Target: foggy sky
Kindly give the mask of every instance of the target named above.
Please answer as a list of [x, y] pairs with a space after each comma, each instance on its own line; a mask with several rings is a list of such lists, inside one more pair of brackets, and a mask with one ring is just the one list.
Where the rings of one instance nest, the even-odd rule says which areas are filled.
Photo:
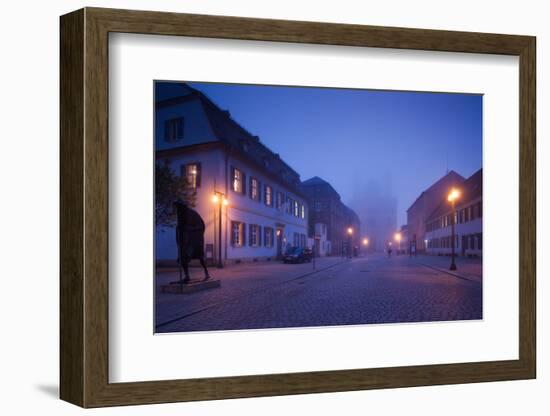
[[390, 187], [397, 200], [398, 224], [406, 223], [406, 210], [421, 192], [446, 173], [447, 169], [454, 170], [466, 178], [482, 167], [482, 95], [382, 91], [199, 83], [189, 83], [191, 86], [203, 92], [220, 107], [230, 111], [232, 118], [265, 144], [300, 174], [302, 181], [317, 175], [329, 181], [340, 194], [344, 203], [349, 204], [368, 181], [376, 181]]

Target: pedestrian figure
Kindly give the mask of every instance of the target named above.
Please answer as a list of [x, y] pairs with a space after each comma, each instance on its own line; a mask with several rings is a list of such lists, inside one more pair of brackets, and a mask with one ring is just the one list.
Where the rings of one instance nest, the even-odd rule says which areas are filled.
[[[198, 259], [204, 271], [205, 276], [203, 280], [207, 280], [211, 278], [206, 265], [204, 251], [204, 239], [205, 225], [203, 220], [199, 214], [194, 210], [190, 208], [179, 198], [174, 204], [177, 216], [176, 239], [178, 251], [178, 259], [180, 276], [180, 280], [184, 283], [189, 283], [191, 279], [189, 273], [189, 262], [193, 259]], [[182, 281], [181, 271], [183, 267], [185, 277]]]

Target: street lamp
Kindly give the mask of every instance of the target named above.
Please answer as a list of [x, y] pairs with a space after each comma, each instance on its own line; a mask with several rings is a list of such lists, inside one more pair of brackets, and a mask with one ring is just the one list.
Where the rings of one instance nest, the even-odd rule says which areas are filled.
[[365, 256], [367, 251], [367, 247], [369, 243], [369, 242], [368, 238], [363, 238], [362, 243], [365, 248]]
[[218, 206], [218, 261], [217, 268], [223, 268], [222, 255], [222, 206], [228, 206], [228, 201], [223, 193], [216, 191], [212, 198], [212, 202]]
[[353, 229], [352, 227], [348, 227], [347, 229], [348, 239], [348, 258], [352, 258], [352, 241]]
[[398, 248], [397, 255], [399, 255], [400, 251], [400, 245], [401, 239], [402, 237], [400, 232], [396, 232], [398, 233], [395, 233], [394, 237], [398, 244]]
[[451, 204], [452, 210], [451, 221], [452, 233], [451, 240], [452, 238], [451, 247], [452, 251], [451, 254], [452, 258], [450, 268], [450, 270], [456, 270], [457, 268], [455, 262], [455, 225], [456, 215], [455, 202], [460, 196], [460, 191], [454, 188], [453, 188], [448, 195], [447, 199]]

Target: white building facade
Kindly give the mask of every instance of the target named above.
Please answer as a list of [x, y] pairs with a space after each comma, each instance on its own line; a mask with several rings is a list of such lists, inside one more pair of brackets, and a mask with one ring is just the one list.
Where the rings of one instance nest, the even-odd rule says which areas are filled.
[[[307, 199], [300, 189], [300, 176], [278, 156], [234, 121], [227, 112], [220, 109], [202, 93], [182, 83], [156, 83], [155, 133], [156, 137], [156, 163], [168, 164], [174, 172], [187, 178], [187, 183], [195, 190], [195, 209], [205, 221], [205, 252], [208, 260], [214, 263], [230, 264], [246, 261], [265, 261], [274, 260], [283, 255], [290, 246], [307, 246], [308, 218]], [[156, 226], [156, 265], [175, 264], [177, 257], [175, 228]]]
[[[483, 249], [483, 229], [482, 178], [482, 171], [481, 169], [463, 182], [462, 186], [457, 186], [462, 195], [456, 204], [454, 222], [455, 220], [455, 254], [464, 257], [482, 257]], [[426, 236], [427, 254], [440, 255], [450, 255], [452, 251], [452, 209], [448, 201], [443, 201], [440, 205], [428, 219], [426, 223]]]

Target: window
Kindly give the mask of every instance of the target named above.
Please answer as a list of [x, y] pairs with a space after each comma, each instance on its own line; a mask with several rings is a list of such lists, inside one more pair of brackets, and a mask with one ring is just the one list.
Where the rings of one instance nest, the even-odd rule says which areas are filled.
[[239, 193], [244, 194], [245, 192], [245, 176], [243, 172], [238, 169], [234, 168], [232, 170], [232, 187], [233, 191]]
[[300, 237], [299, 233], [295, 233], [297, 232], [293, 233], [293, 246], [299, 246], [300, 242]]
[[250, 228], [249, 233], [249, 245], [253, 247], [256, 247], [261, 245], [261, 235], [260, 226], [254, 224], [250, 224], [249, 227]]
[[291, 198], [287, 196], [286, 199], [286, 213], [288, 214], [292, 214], [292, 200]]
[[166, 142], [174, 142], [183, 139], [184, 135], [184, 121], [183, 117], [177, 117], [179, 118], [174, 118], [166, 120], [164, 124], [164, 138]]
[[276, 207], [277, 209], [281, 209], [282, 207], [284, 198], [282, 193], [281, 192], [277, 192], [276, 195]]
[[189, 163], [191, 164], [182, 165], [181, 170], [181, 175], [186, 178], [189, 186], [194, 189], [199, 188], [201, 184], [201, 163]]
[[273, 247], [274, 243], [274, 229], [271, 227], [264, 227], [264, 246], [267, 247]]
[[294, 216], [298, 217], [299, 215], [299, 203], [298, 201], [294, 201]]
[[242, 247], [245, 243], [245, 224], [240, 222], [236, 222], [235, 221], [231, 222], [231, 242], [232, 246], [237, 247]]
[[267, 185], [265, 185], [264, 196], [264, 201], [265, 205], [269, 206], [273, 206], [273, 191], [271, 186]]
[[259, 201], [260, 199], [260, 187], [258, 179], [251, 177], [250, 180], [250, 198], [254, 200]]
[[301, 206], [301, 218], [304, 219], [305, 219], [305, 206], [303, 203]]

